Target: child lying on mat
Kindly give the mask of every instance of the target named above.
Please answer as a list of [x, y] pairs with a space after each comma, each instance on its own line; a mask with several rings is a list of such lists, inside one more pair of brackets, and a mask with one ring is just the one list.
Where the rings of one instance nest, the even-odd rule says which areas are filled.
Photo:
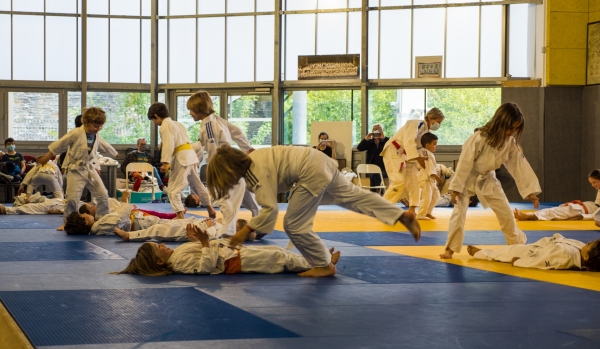
[[523, 245], [519, 244], [507, 246], [501, 248], [497, 250], [485, 249], [480, 249], [472, 245], [468, 245], [467, 252], [472, 256], [477, 259], [509, 263], [517, 267], [539, 269], [554, 269], [558, 270], [573, 269], [586, 269], [590, 271], [600, 271], [600, 239], [592, 241], [586, 244], [576, 240], [568, 239], [557, 233], [550, 237], [545, 237], [532, 244]]
[[[26, 194], [24, 193], [15, 198], [15, 201], [12, 207], [6, 207], [0, 203], [0, 214], [62, 214], [65, 206], [65, 200], [62, 198], [57, 198], [49, 199], [37, 193], [27, 198]], [[29, 199], [29, 204], [25, 201]]]
[[[278, 246], [258, 246], [254, 247], [242, 246], [238, 249], [229, 248], [229, 241], [223, 239], [210, 241], [207, 232], [194, 225], [190, 224], [185, 227], [190, 242], [173, 249], [167, 247], [163, 244], [148, 242], [141, 245], [136, 255], [125, 269], [114, 274], [128, 273], [149, 276], [159, 276], [173, 274], [216, 274], [303, 272], [312, 268], [305, 258], [300, 255], [284, 249]], [[334, 248], [330, 249], [332, 263], [337, 263], [340, 256], [340, 251], [334, 253]]]
[[[141, 230], [127, 231], [115, 227], [113, 232], [125, 242], [132, 241], [144, 241], [152, 239], [160, 241], [171, 241], [186, 242], [190, 241], [187, 235], [187, 226], [191, 224], [206, 232], [211, 240], [222, 236], [223, 228], [222, 224], [210, 218], [198, 217], [194, 218], [190, 218], [167, 221], [166, 223], [157, 224]], [[237, 222], [237, 227], [242, 228], [246, 225], [247, 221], [239, 218]]]

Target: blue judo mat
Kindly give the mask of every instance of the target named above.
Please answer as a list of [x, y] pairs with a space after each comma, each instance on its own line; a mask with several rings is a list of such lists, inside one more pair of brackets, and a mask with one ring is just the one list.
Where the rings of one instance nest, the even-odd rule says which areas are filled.
[[124, 258], [112, 252], [85, 241], [44, 241], [42, 242], [0, 242], [0, 250], [4, 252], [0, 256], [0, 262], [27, 261], [47, 261], [70, 260], [95, 260], [118, 259], [124, 259]]

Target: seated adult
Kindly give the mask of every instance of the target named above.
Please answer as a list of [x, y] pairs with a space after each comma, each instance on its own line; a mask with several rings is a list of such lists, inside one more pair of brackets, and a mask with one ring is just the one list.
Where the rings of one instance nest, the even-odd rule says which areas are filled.
[[329, 157], [335, 160], [336, 159], [335, 146], [333, 140], [329, 140], [329, 135], [325, 132], [321, 132], [319, 135], [319, 143], [314, 148], [322, 152]]
[[[145, 138], [141, 138], [137, 140], [137, 150], [130, 151], [121, 165], [121, 171], [126, 175], [126, 168], [129, 163], [151, 163], [150, 158], [150, 153], [146, 150], [147, 142]], [[158, 186], [162, 190], [164, 186], [157, 168], [153, 165], [154, 177], [156, 178]], [[131, 178], [134, 176], [130, 173], [129, 177]]]

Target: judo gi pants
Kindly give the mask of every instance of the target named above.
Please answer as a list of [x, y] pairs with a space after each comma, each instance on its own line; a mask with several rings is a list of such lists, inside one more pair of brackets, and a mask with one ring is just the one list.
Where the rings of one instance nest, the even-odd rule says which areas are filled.
[[518, 244], [520, 245], [516, 245], [506, 246], [501, 248], [497, 250], [483, 249], [474, 254], [473, 257], [477, 259], [503, 262], [507, 263], [511, 263], [513, 258], [524, 258], [529, 257], [530, 251], [532, 246]]
[[286, 250], [278, 246], [245, 246], [240, 250], [241, 266], [242, 273], [271, 273], [294, 272], [302, 272], [313, 268], [302, 255]]
[[402, 171], [398, 171], [401, 161], [394, 159], [388, 159], [384, 156], [384, 161], [390, 184], [389, 185], [383, 197], [385, 199], [395, 205], [400, 199], [405, 188], [406, 188], [409, 194], [409, 200], [410, 206], [418, 206], [420, 190], [420, 187], [418, 181], [418, 168], [416, 162], [406, 162]]
[[440, 197], [439, 191], [433, 180], [428, 180], [419, 182], [421, 189], [421, 198], [419, 204], [419, 208], [417, 212], [417, 217], [418, 219], [432, 214], [433, 209], [436, 205]]
[[98, 173], [94, 170], [87, 171], [89, 177], [87, 178], [76, 170], [69, 170], [67, 178], [66, 200], [63, 218], [65, 222], [70, 213], [77, 211], [79, 207], [78, 206], [84, 188], [87, 188], [90, 192], [93, 200], [95, 200], [97, 209], [96, 215], [100, 217], [109, 213], [108, 193]]
[[210, 198], [207, 190], [200, 180], [197, 169], [197, 164], [182, 166], [175, 158], [172, 164], [170, 177], [169, 175], [168, 196], [169, 200], [175, 212], [180, 212], [184, 210], [184, 206], [181, 199], [181, 192], [189, 185], [191, 191], [199, 196], [201, 205], [210, 206], [211, 204]]
[[33, 190], [45, 184], [47, 190], [53, 193], [55, 199], [56, 198], [63, 199], [63, 191], [61, 185], [55, 175], [49, 173], [41, 172], [37, 172], [33, 178], [30, 185], [28, 185], [27, 189], [27, 193], [33, 193]]
[[576, 216], [585, 214], [584, 208], [578, 204], [567, 204], [569, 205], [551, 208], [543, 209], [535, 212], [534, 214], [538, 219], [542, 221], [561, 220], [567, 220]]

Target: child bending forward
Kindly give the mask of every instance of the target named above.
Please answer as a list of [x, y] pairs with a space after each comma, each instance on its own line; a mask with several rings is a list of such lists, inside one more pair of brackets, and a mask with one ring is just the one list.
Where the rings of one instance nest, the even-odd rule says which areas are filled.
[[[225, 240], [214, 240], [209, 242], [209, 235], [196, 226], [189, 224], [186, 229], [188, 237], [191, 242], [183, 244], [175, 249], [168, 248], [163, 244], [158, 244], [151, 242], [144, 243], [138, 250], [136, 257], [132, 259], [126, 269], [115, 274], [129, 273], [150, 276], [161, 276], [175, 273], [180, 274], [216, 274], [301, 272], [311, 269], [310, 264], [302, 256], [286, 250], [278, 246], [263, 246], [251, 247], [241, 246], [238, 250], [228, 247], [229, 242]], [[332, 261], [337, 262], [340, 254], [337, 252], [332, 254]]]
[[524, 245], [514, 245], [503, 247], [498, 250], [484, 249], [480, 249], [474, 246], [468, 246], [468, 253], [475, 258], [486, 260], [509, 263], [517, 267], [539, 269], [554, 269], [558, 270], [573, 269], [587, 269], [592, 271], [596, 271], [600, 270], [600, 239], [585, 244], [576, 240], [568, 239], [557, 233], [550, 237], [545, 237], [532, 244]]
[[455, 174], [448, 189], [452, 192], [452, 200], [454, 207], [449, 224], [448, 237], [444, 252], [439, 258], [451, 258], [453, 253], [461, 251], [464, 238], [464, 227], [470, 195], [477, 195], [484, 208], [491, 207], [496, 215], [508, 245], [521, 244], [526, 244], [526, 236], [517, 226], [514, 216], [500, 182], [495, 178], [495, 170], [503, 164], [514, 179], [518, 189], [523, 198], [529, 198], [534, 204], [535, 209], [539, 206], [539, 200], [536, 195], [542, 192], [535, 173], [525, 158], [519, 145], [519, 140], [524, 128], [524, 117], [517, 105], [512, 103], [505, 103], [499, 107], [490, 121], [469, 137], [463, 146]]

